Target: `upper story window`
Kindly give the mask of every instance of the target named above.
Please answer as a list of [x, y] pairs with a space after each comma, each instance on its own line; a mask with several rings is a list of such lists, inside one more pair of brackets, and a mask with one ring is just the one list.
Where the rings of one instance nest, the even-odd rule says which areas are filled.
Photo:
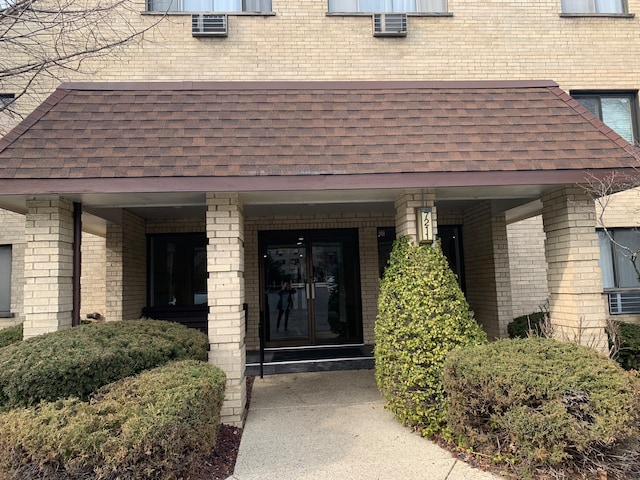
[[637, 139], [636, 124], [636, 95], [633, 93], [572, 93], [573, 97], [600, 119], [613, 130], [630, 143], [634, 143]]
[[15, 98], [15, 95], [13, 94], [0, 93], [0, 108], [5, 107], [11, 103], [12, 103]]
[[622, 14], [627, 13], [626, 2], [625, 0], [562, 0], [562, 12], [570, 14]]
[[272, 11], [271, 0], [147, 0], [147, 11], [162, 12], [224, 12], [270, 13]]
[[399, 13], [447, 13], [447, 0], [329, 0], [329, 13], [384, 13], [388, 12]]

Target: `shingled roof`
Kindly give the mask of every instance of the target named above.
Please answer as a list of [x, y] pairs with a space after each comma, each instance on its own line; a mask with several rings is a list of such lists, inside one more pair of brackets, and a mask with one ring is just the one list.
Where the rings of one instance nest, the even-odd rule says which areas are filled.
[[221, 82], [64, 84], [12, 132], [0, 141], [0, 185], [21, 194], [20, 180], [44, 179], [61, 183], [68, 180], [123, 179], [160, 179], [255, 178], [365, 175], [385, 185], [384, 175], [428, 174], [454, 185], [464, 173], [468, 185], [471, 174], [495, 174], [526, 174], [531, 181], [552, 183], [561, 170], [567, 179], [583, 178], [586, 170], [629, 168], [635, 162], [627, 150], [629, 145], [551, 81], [496, 81], [492, 82]]

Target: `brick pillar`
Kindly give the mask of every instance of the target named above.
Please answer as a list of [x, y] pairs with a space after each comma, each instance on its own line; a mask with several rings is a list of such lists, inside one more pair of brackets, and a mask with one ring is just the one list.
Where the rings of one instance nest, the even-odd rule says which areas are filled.
[[208, 302], [209, 306], [208, 331], [210, 345], [209, 362], [223, 369], [227, 376], [226, 397], [221, 414], [223, 423], [240, 426], [242, 424], [246, 401], [245, 366], [246, 361], [245, 342], [245, 314], [242, 306], [245, 301], [244, 263], [244, 218], [242, 205], [238, 194], [230, 193], [207, 193], [207, 202], [206, 226], [208, 241], [207, 253], [208, 273]]
[[72, 323], [73, 271], [73, 203], [56, 196], [39, 196], [27, 199], [27, 212], [25, 224], [26, 241], [24, 274], [25, 278], [24, 301], [25, 320], [24, 325], [24, 337], [27, 338], [69, 327]]
[[476, 320], [483, 326], [490, 339], [507, 337], [507, 324], [513, 320], [511, 300], [511, 290], [506, 220], [504, 214], [493, 215], [490, 201], [479, 203], [465, 211], [463, 230], [467, 299], [475, 315]]
[[105, 320], [110, 321], [130, 320], [140, 318], [141, 312], [146, 303], [146, 245], [145, 224], [143, 219], [127, 211], [122, 211], [121, 224], [108, 223], [106, 239], [106, 267]]
[[546, 194], [542, 197], [543, 205], [543, 223], [546, 236], [545, 249], [550, 300], [550, 315], [555, 337], [568, 341], [575, 341], [604, 351], [607, 347], [607, 338], [604, 330], [606, 323], [606, 308], [599, 265], [599, 245], [596, 230], [596, 219], [594, 202], [579, 186], [563, 188]]
[[397, 238], [409, 235], [413, 241], [417, 241], [417, 209], [421, 207], [432, 207], [433, 235], [437, 235], [437, 218], [435, 206], [435, 192], [431, 189], [407, 189], [395, 199], [396, 223], [396, 234]]

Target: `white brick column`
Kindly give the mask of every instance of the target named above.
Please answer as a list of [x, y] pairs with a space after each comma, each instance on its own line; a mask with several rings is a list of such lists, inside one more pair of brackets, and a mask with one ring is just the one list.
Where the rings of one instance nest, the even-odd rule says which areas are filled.
[[464, 211], [464, 221], [463, 230], [467, 299], [478, 321], [486, 331], [490, 339], [507, 337], [507, 326], [513, 319], [506, 219], [504, 214], [493, 215], [490, 201], [484, 201]]
[[245, 313], [242, 306], [245, 301], [244, 261], [244, 218], [242, 204], [237, 193], [207, 193], [206, 229], [208, 240], [207, 254], [208, 272], [208, 303], [209, 307], [208, 332], [210, 345], [209, 362], [223, 369], [227, 376], [226, 396], [222, 411], [222, 423], [237, 425], [242, 424], [246, 401], [245, 366], [246, 362], [245, 341]]
[[24, 325], [24, 337], [28, 338], [72, 326], [73, 270], [73, 203], [57, 196], [38, 196], [27, 199], [27, 212], [25, 224], [26, 243], [24, 272], [25, 278], [24, 301], [25, 320]]
[[108, 223], [106, 239], [106, 264], [105, 281], [106, 285], [105, 300], [105, 317], [107, 321], [113, 321], [130, 320], [140, 318], [141, 312], [146, 303], [146, 244], [145, 223], [143, 219], [127, 211], [122, 211], [121, 224]]
[[396, 234], [397, 238], [409, 235], [415, 243], [417, 240], [417, 209], [421, 207], [430, 207], [432, 210], [433, 234], [437, 236], [437, 218], [435, 204], [435, 193], [433, 189], [408, 189], [397, 197], [394, 204], [396, 215]]
[[599, 263], [599, 249], [594, 202], [579, 186], [563, 188], [549, 193], [543, 196], [543, 223], [546, 236], [545, 249], [550, 300], [550, 315], [556, 337], [562, 340], [575, 341], [603, 350], [607, 349], [607, 338], [604, 330], [606, 322], [606, 305], [602, 293], [603, 289]]

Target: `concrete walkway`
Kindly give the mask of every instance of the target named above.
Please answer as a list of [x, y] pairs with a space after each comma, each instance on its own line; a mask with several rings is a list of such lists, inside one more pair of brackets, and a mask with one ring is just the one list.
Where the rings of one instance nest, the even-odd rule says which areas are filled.
[[487, 480], [500, 478], [488, 473], [480, 471], [452, 457], [450, 453], [400, 425], [384, 407], [384, 401], [376, 387], [373, 370], [354, 370], [276, 375], [255, 379], [250, 407], [232, 480], [322, 480], [333, 479], [474, 480]]

